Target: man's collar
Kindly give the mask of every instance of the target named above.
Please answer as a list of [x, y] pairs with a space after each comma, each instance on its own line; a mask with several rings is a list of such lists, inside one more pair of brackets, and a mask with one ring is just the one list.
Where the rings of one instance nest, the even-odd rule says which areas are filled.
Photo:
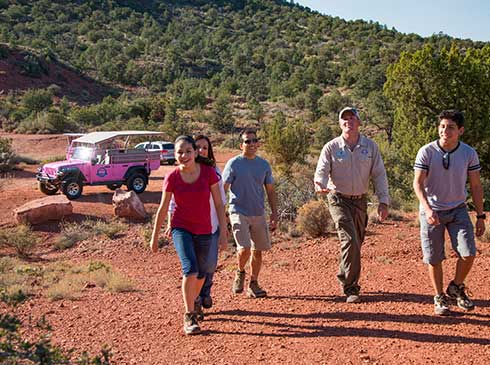
[[458, 149], [460, 145], [460, 141], [459, 140], [454, 148], [448, 151], [447, 151], [441, 146], [440, 141], [441, 140], [436, 140], [436, 144], [439, 149], [444, 153], [449, 152], [447, 153], [452, 153]]
[[[363, 136], [365, 135], [360, 134], [359, 136], [359, 140], [357, 144], [358, 145], [362, 147], [367, 147], [367, 137]], [[340, 144], [339, 142], [340, 147], [344, 148], [347, 144], [346, 141], [342, 135], [340, 137]]]

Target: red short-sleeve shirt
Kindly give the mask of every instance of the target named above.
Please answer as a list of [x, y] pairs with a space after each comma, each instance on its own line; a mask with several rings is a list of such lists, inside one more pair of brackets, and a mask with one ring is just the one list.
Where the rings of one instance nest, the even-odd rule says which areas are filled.
[[175, 169], [167, 175], [164, 181], [163, 186], [164, 191], [173, 193], [175, 201], [175, 209], [171, 223], [171, 228], [182, 228], [194, 234], [212, 234], [210, 207], [210, 187], [218, 182], [219, 179], [214, 168], [200, 163], [200, 174], [197, 180], [192, 183], [188, 183], [184, 182], [181, 176], [179, 168]]

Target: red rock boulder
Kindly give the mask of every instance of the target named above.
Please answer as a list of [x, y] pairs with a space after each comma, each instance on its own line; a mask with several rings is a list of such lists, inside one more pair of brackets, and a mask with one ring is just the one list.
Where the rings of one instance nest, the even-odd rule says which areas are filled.
[[67, 199], [67, 197], [63, 195], [55, 195], [53, 196], [49, 196], [31, 201], [15, 209], [14, 212], [15, 219], [20, 223], [22, 222], [32, 224], [36, 224], [43, 223], [50, 220], [60, 220], [73, 213], [73, 207], [71, 201]]
[[114, 194], [112, 201], [115, 215], [119, 217], [132, 218], [132, 219], [143, 220], [147, 217], [147, 213], [142, 202], [134, 191], [124, 191], [121, 189], [117, 189]]

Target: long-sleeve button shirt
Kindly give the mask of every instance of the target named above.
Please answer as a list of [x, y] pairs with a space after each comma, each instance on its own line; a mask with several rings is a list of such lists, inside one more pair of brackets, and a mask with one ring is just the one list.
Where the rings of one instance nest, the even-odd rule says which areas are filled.
[[373, 182], [376, 194], [380, 203], [389, 204], [390, 200], [389, 195], [387, 177], [382, 158], [376, 143], [365, 136], [361, 135], [358, 143], [352, 152], [342, 136], [336, 138], [327, 143], [322, 150], [317, 165], [314, 181], [320, 183], [328, 189], [347, 195], [360, 195], [367, 194], [370, 177]]

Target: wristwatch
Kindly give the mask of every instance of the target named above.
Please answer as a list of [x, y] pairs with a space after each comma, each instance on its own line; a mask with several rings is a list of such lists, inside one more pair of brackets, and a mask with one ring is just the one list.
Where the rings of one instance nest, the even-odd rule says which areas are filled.
[[477, 219], [481, 219], [485, 220], [486, 219], [486, 215], [484, 212], [483, 214], [477, 215], [476, 216]]

